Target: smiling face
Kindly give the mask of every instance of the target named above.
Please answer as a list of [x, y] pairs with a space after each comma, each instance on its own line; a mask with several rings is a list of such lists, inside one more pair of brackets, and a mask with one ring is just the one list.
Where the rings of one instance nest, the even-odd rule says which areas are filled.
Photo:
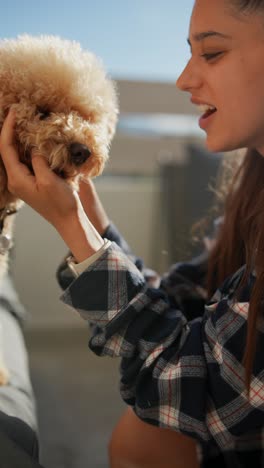
[[[200, 120], [200, 126], [206, 131], [206, 141], [208, 149], [212, 151], [228, 151], [239, 148], [252, 147], [258, 149], [264, 156], [264, 7], [261, 15], [259, 11], [243, 14], [234, 8], [233, 2], [225, 0], [196, 0], [194, 6], [190, 23], [189, 39], [192, 55], [186, 67], [177, 81], [177, 85], [181, 90], [190, 92], [193, 104], [206, 104], [216, 108], [215, 112], [208, 111]], [[208, 109], [204, 107], [203, 114]]]

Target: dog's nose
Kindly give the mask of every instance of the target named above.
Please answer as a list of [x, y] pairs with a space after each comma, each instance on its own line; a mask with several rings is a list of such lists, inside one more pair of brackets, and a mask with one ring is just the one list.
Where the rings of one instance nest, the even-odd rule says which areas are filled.
[[78, 143], [72, 143], [69, 148], [71, 160], [73, 164], [77, 166], [81, 165], [90, 157], [91, 153], [91, 152], [88, 147], [82, 144]]

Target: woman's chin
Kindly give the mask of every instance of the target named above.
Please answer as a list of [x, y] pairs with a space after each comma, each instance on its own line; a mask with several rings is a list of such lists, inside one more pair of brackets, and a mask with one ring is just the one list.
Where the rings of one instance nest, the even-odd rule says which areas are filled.
[[240, 146], [240, 145], [233, 143], [229, 141], [229, 142], [220, 141], [215, 138], [211, 138], [207, 136], [205, 143], [206, 147], [210, 152], [217, 153], [229, 152], [243, 147], [243, 145]]
[[226, 148], [223, 145], [217, 144], [214, 142], [213, 142], [206, 140], [205, 144], [208, 151], [210, 152], [217, 153], [226, 151], [226, 150], [222, 148]]

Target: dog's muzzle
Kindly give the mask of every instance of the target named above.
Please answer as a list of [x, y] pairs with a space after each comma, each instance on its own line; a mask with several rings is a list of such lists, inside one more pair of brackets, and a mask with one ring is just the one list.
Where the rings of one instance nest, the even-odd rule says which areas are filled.
[[74, 165], [79, 166], [86, 162], [86, 160], [90, 157], [91, 153], [91, 152], [88, 147], [82, 144], [78, 143], [72, 143], [69, 149], [71, 161]]

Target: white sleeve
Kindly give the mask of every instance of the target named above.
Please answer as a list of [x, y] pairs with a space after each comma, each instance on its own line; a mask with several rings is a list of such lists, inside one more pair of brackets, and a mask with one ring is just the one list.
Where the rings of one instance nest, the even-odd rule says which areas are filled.
[[104, 239], [104, 243], [102, 247], [90, 257], [79, 263], [78, 264], [73, 256], [69, 256], [67, 259], [67, 263], [68, 265], [75, 277], [77, 277], [84, 271], [94, 262], [100, 257], [107, 248], [111, 245], [111, 241], [107, 239]]

